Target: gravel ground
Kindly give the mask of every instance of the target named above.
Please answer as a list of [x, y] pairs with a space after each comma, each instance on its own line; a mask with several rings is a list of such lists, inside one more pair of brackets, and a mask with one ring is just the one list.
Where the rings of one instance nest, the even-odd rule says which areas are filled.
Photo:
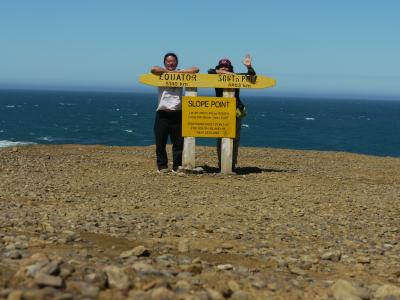
[[0, 148], [0, 299], [233, 299], [387, 299], [400, 299], [400, 159], [333, 152], [302, 151], [262, 148], [240, 148], [237, 175], [221, 175], [217, 173], [216, 150], [208, 147], [196, 147], [197, 163], [205, 172], [201, 174], [156, 174], [155, 167], [154, 147], [117, 147], [66, 145], [35, 146]]

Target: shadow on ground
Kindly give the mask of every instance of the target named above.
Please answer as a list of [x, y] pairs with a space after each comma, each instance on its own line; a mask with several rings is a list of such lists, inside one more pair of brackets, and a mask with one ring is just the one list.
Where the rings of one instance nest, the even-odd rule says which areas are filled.
[[[287, 173], [295, 172], [296, 170], [276, 169], [263, 168], [255, 167], [238, 167], [235, 169], [235, 173], [239, 175], [244, 175], [257, 173], [270, 172], [279, 172], [277, 173], [284, 172], [289, 172]], [[203, 167], [204, 172], [207, 173], [218, 173], [220, 172], [219, 168], [206, 165], [201, 166], [202, 169]]]

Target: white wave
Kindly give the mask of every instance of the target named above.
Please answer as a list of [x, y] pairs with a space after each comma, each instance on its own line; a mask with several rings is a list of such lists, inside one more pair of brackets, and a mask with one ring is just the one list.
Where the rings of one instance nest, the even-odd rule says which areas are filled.
[[136, 113], [130, 114], [133, 116], [138, 116], [138, 115], [137, 111]]
[[247, 124], [242, 124], [241, 127], [244, 128], [249, 128], [249, 125]]
[[4, 130], [0, 130], [0, 133], [4, 133], [6, 131]]
[[53, 137], [49, 136], [43, 136], [45, 137], [41, 137], [37, 138], [37, 140], [51, 142], [55, 140]]
[[0, 148], [9, 147], [17, 146], [30, 145], [35, 144], [37, 143], [30, 142], [26, 142], [20, 141], [16, 142], [5, 140], [0, 140]]
[[312, 121], [316, 119], [312, 117], [307, 117], [303, 119], [307, 120], [311, 120]]
[[10, 108], [15, 108], [15, 105], [8, 105], [5, 107]]
[[130, 129], [125, 129], [127, 130], [123, 130], [124, 132], [131, 133], [134, 131]]

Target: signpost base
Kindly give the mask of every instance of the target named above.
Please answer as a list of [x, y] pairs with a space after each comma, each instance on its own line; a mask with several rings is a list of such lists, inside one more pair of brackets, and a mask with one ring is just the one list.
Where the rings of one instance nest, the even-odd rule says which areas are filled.
[[222, 138], [221, 143], [221, 174], [228, 174], [232, 173], [232, 165], [233, 143], [233, 139], [229, 138]]
[[[232, 173], [233, 149], [233, 139], [229, 138], [222, 138], [221, 143], [221, 174], [228, 174]], [[231, 98], [235, 98], [235, 94], [234, 89], [223, 89], [223, 97]]]
[[[182, 158], [182, 166], [184, 170], [193, 170], [195, 167], [195, 137], [185, 137], [184, 140], [184, 146]], [[185, 95], [187, 96], [191, 96], [196, 97], [197, 95], [197, 88], [186, 88], [185, 91]]]

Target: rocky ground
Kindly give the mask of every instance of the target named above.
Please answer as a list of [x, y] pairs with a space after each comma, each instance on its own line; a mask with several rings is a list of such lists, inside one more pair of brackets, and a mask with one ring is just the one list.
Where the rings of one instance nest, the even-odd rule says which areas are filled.
[[352, 300], [363, 299], [400, 299], [400, 159], [331, 152], [299, 151], [262, 148], [241, 148], [237, 175], [217, 175], [215, 148], [197, 147], [197, 164], [205, 170], [205, 174], [156, 174], [155, 169], [154, 147], [64, 146], [30, 146], [0, 149], [0, 299], [183, 299], [187, 300], [228, 299], [334, 299]]

